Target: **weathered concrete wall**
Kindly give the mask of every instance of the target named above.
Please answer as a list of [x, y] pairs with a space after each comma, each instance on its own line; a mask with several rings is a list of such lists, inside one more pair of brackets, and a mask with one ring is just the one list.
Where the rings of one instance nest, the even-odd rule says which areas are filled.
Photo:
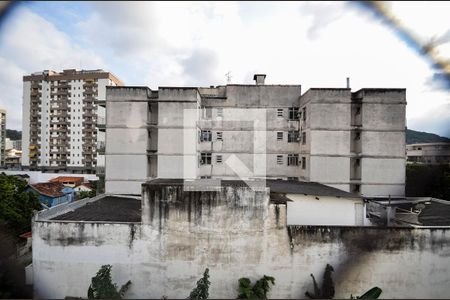
[[249, 277], [253, 282], [265, 274], [276, 277], [276, 284], [269, 294], [269, 298], [303, 298], [305, 291], [314, 289], [309, 274], [313, 273], [320, 282], [326, 263], [331, 264], [335, 268], [336, 298], [349, 298], [350, 294], [359, 295], [375, 285], [383, 289], [383, 298], [448, 298], [450, 294], [448, 290], [450, 266], [450, 229], [398, 229], [355, 227], [312, 227], [286, 226], [286, 205], [269, 205], [266, 193], [255, 194], [241, 188], [235, 190], [226, 188], [219, 193], [209, 192], [183, 192], [181, 187], [165, 187], [146, 190], [143, 205], [143, 225], [118, 223], [81, 223], [36, 221], [33, 225], [33, 264], [35, 297], [54, 298], [63, 298], [67, 296], [85, 297], [91, 280], [102, 264], [111, 264], [113, 281], [121, 285], [128, 280], [133, 281], [126, 298], [159, 298], [164, 295], [170, 298], [186, 298], [206, 267], [210, 268], [210, 298], [236, 298], [239, 277]]

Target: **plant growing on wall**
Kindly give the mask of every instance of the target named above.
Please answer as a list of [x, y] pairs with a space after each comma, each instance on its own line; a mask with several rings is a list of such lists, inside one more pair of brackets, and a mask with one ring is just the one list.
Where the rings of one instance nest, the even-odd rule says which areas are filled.
[[191, 292], [189, 296], [189, 299], [207, 299], [209, 295], [209, 289], [210, 281], [208, 280], [209, 276], [209, 270], [207, 267], [204, 272], [203, 277], [197, 281], [197, 285]]
[[361, 296], [357, 296], [354, 298], [352, 294], [350, 299], [378, 299], [382, 292], [382, 290], [378, 287], [374, 287], [368, 291]]
[[317, 284], [317, 283], [313, 274], [310, 274], [312, 278], [314, 286], [314, 293], [312, 294], [307, 291], [305, 294], [308, 297], [312, 299], [331, 299], [334, 297], [335, 291], [331, 273], [335, 270], [333, 268], [331, 265], [327, 264], [325, 268], [325, 271], [323, 277], [322, 287], [320, 289]]
[[129, 288], [131, 284], [131, 281], [129, 281], [122, 286], [118, 291], [117, 289], [117, 285], [112, 282], [111, 275], [111, 265], [102, 265], [100, 269], [97, 273], [95, 277], [92, 277], [91, 285], [89, 286], [88, 293], [88, 299], [121, 299]]
[[250, 279], [246, 278], [241, 278], [238, 280], [239, 284], [238, 292], [239, 291], [238, 299], [267, 299], [267, 294], [271, 288], [270, 283], [275, 286], [275, 278], [273, 277], [265, 275], [255, 283], [252, 288]]

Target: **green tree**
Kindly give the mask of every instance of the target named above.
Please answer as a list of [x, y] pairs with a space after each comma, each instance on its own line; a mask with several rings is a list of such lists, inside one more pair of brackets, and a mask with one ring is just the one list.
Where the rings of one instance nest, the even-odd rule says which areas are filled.
[[331, 299], [333, 298], [335, 293], [334, 284], [332, 278], [332, 272], [334, 272], [334, 270], [332, 266], [328, 264], [327, 263], [323, 277], [322, 287], [320, 289], [317, 284], [317, 283], [313, 274], [310, 274], [312, 278], [314, 286], [314, 293], [312, 294], [307, 291], [305, 294], [308, 297], [312, 299]]
[[117, 289], [117, 285], [112, 282], [111, 275], [111, 265], [102, 265], [100, 269], [97, 273], [95, 277], [92, 277], [91, 284], [88, 290], [88, 299], [121, 299], [129, 288], [131, 284], [131, 281], [129, 281], [122, 286], [118, 291]]
[[40, 203], [36, 195], [31, 192], [25, 192], [27, 185], [25, 181], [15, 176], [9, 176], [4, 174], [0, 174], [0, 223], [10, 230], [13, 234], [17, 235], [31, 230], [31, 221], [34, 211], [42, 209]]
[[238, 299], [267, 299], [267, 294], [271, 288], [269, 283], [272, 283], [272, 285], [275, 285], [275, 278], [273, 277], [265, 275], [255, 283], [253, 287], [251, 285], [251, 280], [247, 278], [241, 278], [238, 280], [239, 284], [238, 292], [239, 291]]
[[450, 165], [434, 165], [412, 164], [407, 164], [406, 169], [406, 183], [405, 190], [406, 196], [414, 197], [432, 197], [450, 201]]
[[351, 299], [373, 299], [378, 299], [382, 292], [382, 290], [378, 287], [374, 287], [365, 293], [361, 296], [357, 296], [354, 298], [351, 294]]
[[197, 285], [191, 292], [189, 296], [189, 299], [207, 299], [209, 295], [209, 289], [210, 281], [208, 280], [209, 276], [209, 270], [207, 267], [204, 272], [203, 277], [197, 281]]

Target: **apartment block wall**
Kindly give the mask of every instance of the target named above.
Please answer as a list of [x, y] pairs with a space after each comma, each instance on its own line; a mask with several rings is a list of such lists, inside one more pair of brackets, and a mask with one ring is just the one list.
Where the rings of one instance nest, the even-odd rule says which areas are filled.
[[406, 150], [405, 134], [406, 124], [405, 118], [406, 100], [406, 94], [405, 89], [363, 89], [353, 94], [353, 101], [361, 104], [361, 110], [362, 126], [360, 127], [361, 145], [361, 151], [359, 155], [361, 168], [361, 179], [360, 193], [369, 196], [375, 195], [382, 196], [403, 196], [405, 189], [405, 170], [406, 160], [405, 156]]
[[302, 125], [302, 132], [306, 138], [301, 145], [302, 157], [305, 157], [306, 166], [302, 167], [300, 177], [305, 180], [318, 182], [338, 188], [346, 191], [350, 190], [350, 143], [350, 102], [351, 89], [310, 89], [301, 97]]
[[118, 88], [107, 88], [106, 115], [106, 138], [105, 161], [105, 193], [134, 194], [147, 179], [148, 173], [148, 159], [147, 155], [148, 137], [148, 97], [149, 89], [140, 87], [122, 87]]

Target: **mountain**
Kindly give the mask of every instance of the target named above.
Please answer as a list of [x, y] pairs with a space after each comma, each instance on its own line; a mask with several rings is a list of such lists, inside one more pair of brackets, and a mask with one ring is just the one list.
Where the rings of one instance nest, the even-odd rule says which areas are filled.
[[446, 137], [442, 137], [438, 135], [430, 133], [411, 130], [407, 128], [406, 133], [406, 144], [425, 143], [449, 142], [450, 142], [450, 139]]
[[6, 138], [8, 138], [12, 140], [21, 140], [22, 134], [22, 133], [23, 132], [9, 129], [6, 129]]

